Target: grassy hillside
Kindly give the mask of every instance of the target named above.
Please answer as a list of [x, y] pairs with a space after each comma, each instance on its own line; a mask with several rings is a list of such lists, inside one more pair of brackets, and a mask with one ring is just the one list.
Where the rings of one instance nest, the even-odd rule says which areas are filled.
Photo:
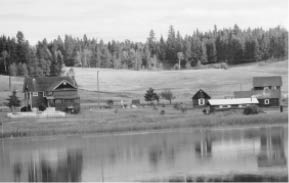
[[[154, 88], [158, 93], [164, 89], [171, 89], [176, 96], [178, 101], [190, 101], [193, 94], [201, 88], [214, 98], [223, 98], [226, 96], [233, 96], [233, 91], [242, 90], [248, 90], [252, 88], [252, 78], [255, 76], [274, 76], [278, 75], [282, 76], [283, 83], [282, 92], [287, 95], [288, 91], [288, 61], [280, 61], [282, 62], [268, 63], [263, 62], [241, 66], [232, 67], [226, 70], [218, 69], [189, 70], [175, 71], [140, 71], [122, 70], [86, 68], [75, 68], [76, 79], [79, 85], [81, 98], [83, 102], [94, 102], [97, 98], [96, 92], [97, 90], [97, 70], [100, 70], [100, 95], [101, 99], [123, 99], [138, 98], [143, 99], [143, 96], [146, 90], [150, 87]], [[8, 76], [0, 76], [1, 88], [0, 103], [3, 103], [4, 99], [8, 97], [10, 93], [8, 90]], [[12, 78], [13, 88], [22, 91], [23, 78], [14, 77]]]
[[[160, 91], [164, 89], [170, 88], [176, 96], [178, 100], [183, 101], [189, 100], [195, 92], [201, 88], [214, 98], [223, 98], [226, 96], [233, 96], [233, 91], [242, 90], [250, 90], [252, 87], [252, 78], [255, 76], [271, 76], [278, 75], [282, 76], [283, 83], [282, 92], [287, 94], [288, 82], [288, 61], [281, 61], [283, 62], [271, 63], [259, 63], [242, 66], [231, 67], [227, 70], [217, 69], [191, 70], [173, 71], [133, 71], [123, 70], [99, 69], [100, 87], [100, 91], [105, 91], [110, 93], [103, 93], [101, 97], [138, 97], [142, 99], [145, 92], [149, 87], [156, 89], [156, 91]], [[97, 81], [96, 77], [97, 69], [79, 68], [75, 68], [76, 78], [80, 88], [90, 91], [97, 91]], [[96, 95], [91, 95], [87, 91], [87, 95], [91, 100]]]

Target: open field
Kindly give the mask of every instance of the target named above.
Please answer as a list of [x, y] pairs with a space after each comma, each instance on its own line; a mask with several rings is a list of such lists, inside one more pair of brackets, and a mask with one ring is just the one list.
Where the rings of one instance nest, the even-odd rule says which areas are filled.
[[[154, 88], [158, 93], [164, 89], [171, 89], [176, 97], [175, 101], [190, 102], [193, 94], [201, 88], [207, 92], [212, 98], [223, 98], [226, 96], [232, 96], [234, 91], [243, 90], [250, 90], [252, 87], [252, 78], [255, 76], [282, 76], [283, 84], [282, 91], [283, 95], [288, 93], [288, 61], [281, 61], [279, 62], [272, 62], [266, 63], [262, 62], [232, 67], [226, 70], [218, 69], [188, 70], [174, 71], [142, 71], [122, 70], [86, 68], [75, 68], [76, 79], [80, 89], [79, 91], [82, 104], [87, 103], [95, 103], [97, 99], [97, 70], [100, 70], [100, 99], [104, 100], [111, 99], [118, 101], [121, 99], [125, 100], [129, 100], [133, 98], [137, 98], [143, 100], [143, 96], [146, 90], [150, 87]], [[8, 76], [0, 76], [1, 87], [0, 104], [11, 94], [8, 91]], [[12, 88], [22, 91], [23, 79], [18, 77], [12, 77]], [[22, 93], [17, 95], [23, 97]]]
[[[16, 120], [7, 119], [5, 112], [0, 112], [0, 120], [4, 122], [4, 132], [3, 137], [20, 136], [32, 136], [93, 133], [107, 133], [149, 130], [192, 127], [200, 127], [240, 125], [268, 125], [281, 123], [288, 125], [288, 110], [286, 107], [283, 113], [279, 113], [277, 109], [266, 109], [265, 113], [249, 116], [244, 116], [240, 111], [236, 112], [222, 112], [210, 115], [203, 115], [200, 109], [190, 109], [183, 113], [170, 106], [163, 107], [160, 105], [156, 107], [146, 106], [140, 107], [136, 109], [104, 109], [100, 110], [91, 106], [96, 105], [97, 97], [96, 73], [97, 69], [89, 69], [75, 68], [76, 78], [80, 88], [79, 92], [81, 99], [81, 113], [77, 115], [69, 115], [65, 118], [22, 119]], [[222, 98], [226, 96], [232, 96], [233, 92], [240, 89], [245, 90], [252, 89], [252, 76], [264, 76], [281, 75], [283, 81], [282, 94], [288, 95], [288, 61], [283, 61], [275, 63], [262, 63], [233, 67], [227, 70], [212, 69], [200, 70], [164, 71], [134, 71], [122, 70], [100, 69], [100, 98], [103, 100], [112, 99], [116, 101], [137, 98], [143, 100], [143, 96], [146, 90], [151, 86], [158, 92], [169, 87], [178, 98], [172, 102], [184, 102], [188, 108], [191, 108], [191, 97], [198, 89], [202, 88], [214, 98]], [[8, 76], [0, 76], [1, 87], [0, 90], [0, 104], [3, 104], [10, 94], [8, 90]], [[17, 77], [12, 77], [12, 88], [22, 92], [23, 78]], [[160, 114], [162, 110], [166, 111], [164, 115]], [[23, 98], [23, 94], [17, 95]]]
[[[223, 98], [226, 96], [233, 96], [233, 91], [244, 90], [250, 90], [252, 87], [252, 78], [255, 76], [273, 76], [278, 75], [282, 76], [283, 83], [282, 92], [287, 94], [288, 82], [288, 61], [281, 61], [283, 62], [271, 63], [262, 63], [250, 64], [243, 66], [232, 67], [227, 70], [217, 69], [191, 70], [173, 71], [131, 71], [123, 70], [101, 69], [99, 74], [100, 78], [100, 90], [108, 93], [102, 93], [102, 98], [110, 96], [113, 98], [119, 98], [123, 97], [144, 99], [142, 98], [146, 90], [150, 87], [154, 88], [158, 92], [164, 89], [171, 89], [176, 96], [176, 100], [181, 101], [190, 101], [193, 94], [201, 88], [207, 92], [213, 98]], [[96, 77], [97, 69], [89, 69], [75, 68], [76, 78], [80, 88], [90, 91], [97, 91], [97, 82]], [[89, 97], [89, 100], [96, 99], [96, 95], [92, 96], [87, 93]]]
[[[217, 127], [232, 126], [255, 125], [269, 125], [282, 124], [287, 125], [288, 121], [288, 112], [281, 113], [276, 110], [269, 112], [256, 115], [246, 116], [242, 114], [240, 110], [234, 111], [219, 112], [211, 115], [205, 115], [199, 110], [195, 109], [184, 112], [177, 110], [170, 106], [159, 106], [154, 108], [148, 106], [143, 108], [133, 109], [118, 109], [86, 110], [77, 115], [69, 115], [64, 118], [14, 119], [13, 121], [5, 117], [5, 113], [0, 114], [1, 119], [4, 123], [3, 130], [3, 137], [32, 136], [60, 135], [71, 134], [107, 133], [140, 131], [177, 128], [196, 127]], [[166, 114], [161, 114], [162, 109]]]

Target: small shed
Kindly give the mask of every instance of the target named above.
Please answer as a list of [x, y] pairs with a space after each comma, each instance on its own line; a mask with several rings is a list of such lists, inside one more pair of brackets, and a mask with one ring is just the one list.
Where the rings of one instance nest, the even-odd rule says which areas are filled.
[[192, 98], [193, 106], [196, 107], [204, 107], [208, 105], [208, 100], [212, 98], [206, 93], [206, 92], [201, 89], [200, 90], [196, 92]]
[[210, 107], [210, 111], [212, 112], [216, 110], [222, 110], [237, 109], [241, 109], [246, 107], [247, 106], [256, 105], [259, 103], [257, 99], [258, 98], [252, 97], [250, 98], [242, 98], [224, 99], [212, 99], [208, 100], [209, 105]]

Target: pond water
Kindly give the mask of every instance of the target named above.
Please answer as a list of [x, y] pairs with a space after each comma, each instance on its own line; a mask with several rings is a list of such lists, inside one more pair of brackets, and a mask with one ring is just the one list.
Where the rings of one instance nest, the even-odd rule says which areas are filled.
[[58, 137], [49, 137], [14, 139], [0, 139], [0, 181], [113, 181], [133, 181], [148, 180], [152, 178], [158, 178], [183, 175], [195, 175], [241, 173], [257, 173], [271, 171], [287, 171], [288, 137], [287, 126], [276, 127], [223, 129], [180, 129], [169, 131], [165, 131], [146, 133], [115, 135], [96, 135], [80, 136]]

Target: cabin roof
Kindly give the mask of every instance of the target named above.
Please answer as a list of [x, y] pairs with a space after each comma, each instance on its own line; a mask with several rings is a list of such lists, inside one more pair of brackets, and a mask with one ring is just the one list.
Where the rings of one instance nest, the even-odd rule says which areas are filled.
[[212, 99], [208, 100], [209, 104], [212, 105], [231, 105], [248, 104], [257, 104], [259, 103], [257, 99], [258, 98], [241, 98], [225, 99]]
[[76, 83], [72, 78], [68, 77], [36, 77], [34, 78], [28, 77], [24, 79], [23, 91], [28, 91], [32, 92], [41, 91], [50, 91], [55, 90], [53, 89], [62, 83], [60, 82], [65, 82], [69, 83], [72, 87], [77, 88], [77, 84]]
[[266, 77], [253, 77], [253, 87], [259, 87], [276, 86], [282, 86], [282, 80], [281, 76], [270, 76]]
[[210, 99], [211, 98], [208, 94], [201, 89], [197, 91], [192, 98], [193, 99], [201, 99], [199, 98]]
[[235, 91], [234, 93], [234, 97], [237, 98], [246, 98], [255, 97], [260, 99], [271, 98], [278, 98], [282, 97], [279, 95], [281, 95], [280, 91], [276, 90], [258, 91], [254, 90], [256, 91]]

